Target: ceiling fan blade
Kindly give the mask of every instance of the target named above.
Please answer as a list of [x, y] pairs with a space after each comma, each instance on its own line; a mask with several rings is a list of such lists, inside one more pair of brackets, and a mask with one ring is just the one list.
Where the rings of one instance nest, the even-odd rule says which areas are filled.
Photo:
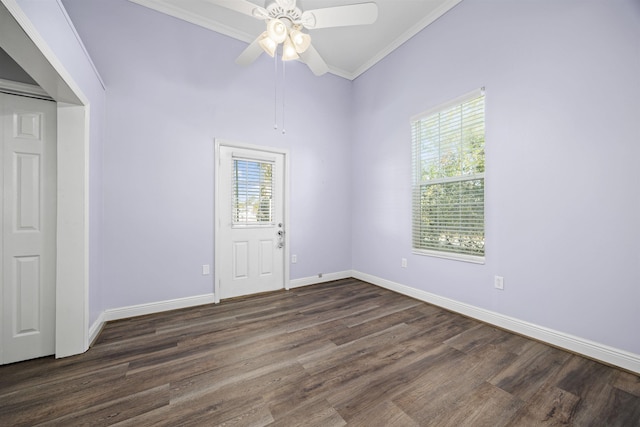
[[378, 14], [378, 7], [376, 3], [370, 2], [365, 3], [316, 9], [303, 12], [301, 19], [303, 26], [309, 29], [313, 29], [334, 27], [371, 24], [377, 20]]
[[247, 0], [205, 0], [210, 3], [247, 15], [255, 17], [259, 19], [264, 19], [268, 16], [268, 12], [264, 8], [253, 3]]
[[249, 65], [255, 61], [264, 51], [259, 43], [259, 37], [251, 43], [248, 46], [238, 57], [235, 62], [239, 65], [244, 66]]
[[300, 54], [300, 58], [311, 70], [317, 77], [324, 74], [329, 70], [326, 63], [314, 47], [311, 44], [306, 51]]

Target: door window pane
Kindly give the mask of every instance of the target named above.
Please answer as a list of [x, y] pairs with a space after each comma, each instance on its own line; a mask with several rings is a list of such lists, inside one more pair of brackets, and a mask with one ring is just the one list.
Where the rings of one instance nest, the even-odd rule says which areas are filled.
[[233, 221], [234, 225], [264, 225], [273, 223], [273, 163], [240, 159], [233, 159], [233, 166], [232, 170], [233, 176], [231, 181], [233, 186], [232, 193], [232, 199]]

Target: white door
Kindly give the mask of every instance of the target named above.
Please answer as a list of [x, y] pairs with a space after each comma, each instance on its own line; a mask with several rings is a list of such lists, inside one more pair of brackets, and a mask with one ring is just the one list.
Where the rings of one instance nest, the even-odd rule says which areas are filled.
[[284, 285], [285, 235], [284, 212], [284, 154], [243, 148], [238, 148], [220, 145], [218, 149], [217, 188], [217, 201], [216, 212], [218, 224], [216, 239], [216, 274], [218, 285], [216, 290], [219, 294], [216, 300], [281, 289]]
[[56, 207], [56, 103], [0, 93], [0, 164], [2, 168], [0, 175], [0, 190], [2, 225], [0, 252], [1, 275], [0, 280], [1, 301], [0, 306], [0, 363], [4, 364], [53, 354], [55, 350]]

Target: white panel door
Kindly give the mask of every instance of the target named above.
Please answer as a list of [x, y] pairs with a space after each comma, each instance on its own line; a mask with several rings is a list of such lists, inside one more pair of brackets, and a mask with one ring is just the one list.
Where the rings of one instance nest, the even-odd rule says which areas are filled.
[[2, 204], [2, 238], [0, 262], [2, 269], [0, 288], [1, 301], [0, 308], [0, 363], [9, 363], [53, 354], [55, 350], [55, 295], [56, 229], [56, 103], [0, 93], [0, 162], [2, 169], [0, 176], [0, 189]]
[[220, 146], [218, 154], [218, 181], [217, 214], [219, 223], [216, 248], [222, 253], [216, 255], [219, 260], [218, 269], [220, 299], [276, 290], [284, 288], [284, 190], [284, 154]]

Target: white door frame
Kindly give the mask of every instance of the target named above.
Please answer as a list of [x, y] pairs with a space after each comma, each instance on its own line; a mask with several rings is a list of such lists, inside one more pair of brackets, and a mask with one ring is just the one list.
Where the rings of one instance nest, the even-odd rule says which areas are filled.
[[222, 243], [218, 237], [220, 234], [220, 229], [219, 210], [223, 203], [219, 199], [219, 183], [218, 174], [219, 170], [218, 163], [220, 146], [243, 149], [253, 150], [262, 152], [280, 154], [284, 156], [284, 178], [283, 182], [284, 206], [283, 212], [285, 233], [284, 256], [283, 286], [285, 290], [290, 290], [290, 253], [289, 246], [290, 242], [289, 223], [289, 178], [290, 174], [289, 169], [289, 150], [274, 148], [236, 142], [215, 138], [214, 163], [214, 191], [215, 195], [214, 200], [214, 301], [216, 304], [220, 302], [220, 281], [221, 251]]
[[56, 287], [56, 321], [55, 354], [57, 358], [82, 353], [88, 349], [89, 313], [88, 295], [89, 253], [89, 120], [90, 116], [88, 100], [27, 17], [15, 0], [0, 0], [0, 45], [57, 103], [57, 166], [58, 176]]

